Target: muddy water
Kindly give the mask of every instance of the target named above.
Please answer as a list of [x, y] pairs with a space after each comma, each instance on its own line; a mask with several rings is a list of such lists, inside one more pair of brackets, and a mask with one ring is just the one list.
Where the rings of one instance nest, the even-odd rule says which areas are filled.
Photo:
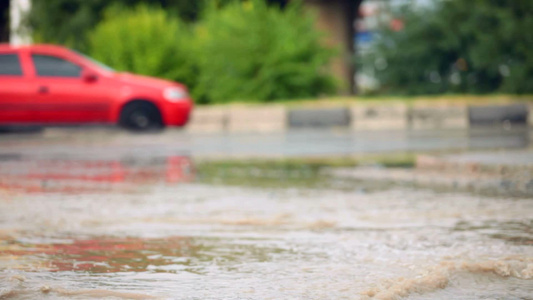
[[533, 299], [533, 200], [517, 198], [494, 198], [468, 194], [445, 193], [399, 186], [380, 186], [356, 181], [344, 182], [322, 177], [306, 169], [269, 171], [270, 176], [262, 176], [262, 169], [244, 174], [246, 185], [238, 185], [239, 180], [226, 171], [203, 173], [193, 167], [191, 161], [183, 157], [169, 157], [141, 162], [128, 160], [104, 161], [28, 160], [11, 158], [0, 163], [0, 299], [281, 299]]

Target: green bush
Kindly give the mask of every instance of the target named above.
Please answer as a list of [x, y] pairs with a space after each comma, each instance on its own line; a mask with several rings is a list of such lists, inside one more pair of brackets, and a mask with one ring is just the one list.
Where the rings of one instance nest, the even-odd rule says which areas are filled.
[[196, 96], [202, 103], [220, 103], [234, 100], [253, 101], [268, 101], [280, 99], [311, 97], [334, 91], [334, 83], [332, 77], [325, 70], [333, 52], [321, 44], [321, 36], [315, 29], [312, 17], [304, 13], [298, 1], [293, 1], [283, 10], [275, 6], [268, 6], [264, 0], [252, 0], [245, 2], [235, 2], [218, 9], [214, 7], [208, 8], [202, 20], [195, 28], [195, 58], [199, 70], [198, 83], [194, 90]]
[[[212, 0], [103, 0], [34, 0], [32, 3], [32, 9], [28, 17], [29, 23], [34, 30], [34, 39], [40, 42], [63, 44], [74, 48], [83, 52], [87, 51], [87, 33], [93, 29], [103, 18], [106, 10], [113, 6], [120, 5], [125, 7], [130, 6], [135, 6], [140, 4], [153, 5], [160, 5], [164, 9], [173, 17], [177, 17], [189, 22], [197, 21], [207, 3], [214, 1]], [[233, 0], [216, 0], [222, 5]]]
[[169, 16], [161, 9], [141, 6], [131, 9], [115, 6], [107, 11], [104, 18], [89, 35], [89, 54], [118, 70], [165, 78], [185, 83], [193, 93], [194, 98], [201, 103], [220, 103], [232, 101], [270, 101], [278, 99], [303, 98], [312, 97], [334, 91], [335, 83], [327, 71], [328, 61], [334, 53], [322, 45], [320, 33], [315, 30], [312, 17], [304, 14], [297, 0], [283, 10], [275, 6], [269, 6], [264, 0], [252, 0], [245, 2], [235, 1], [223, 6], [212, 4], [194, 27]]
[[104, 20], [96, 26], [94, 30], [89, 34], [89, 55], [107, 64], [120, 71], [127, 71], [182, 82], [192, 87], [195, 83], [196, 73], [194, 69], [194, 62], [191, 50], [191, 34], [187, 27], [176, 18], [169, 18], [163, 9], [155, 8], [150, 8], [146, 6], [137, 6], [136, 8], [128, 10], [121, 9], [114, 7], [107, 11]]

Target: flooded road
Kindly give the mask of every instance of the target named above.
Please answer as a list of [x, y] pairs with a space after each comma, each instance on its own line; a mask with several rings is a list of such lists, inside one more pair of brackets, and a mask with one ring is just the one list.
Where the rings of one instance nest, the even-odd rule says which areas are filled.
[[429, 190], [328, 177], [309, 168], [247, 171], [239, 176], [248, 180], [229, 180], [238, 170], [221, 169], [216, 172], [193, 164], [191, 159], [181, 156], [135, 159], [131, 158], [79, 160], [64, 158], [29, 158], [6, 155], [0, 163], [0, 299], [319, 299], [533, 299], [533, 203], [532, 199], [492, 197]]

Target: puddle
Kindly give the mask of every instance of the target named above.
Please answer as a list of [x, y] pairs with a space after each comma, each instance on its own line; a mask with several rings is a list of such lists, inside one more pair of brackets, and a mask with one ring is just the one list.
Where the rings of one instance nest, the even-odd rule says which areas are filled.
[[22, 156], [0, 159], [0, 299], [261, 299], [528, 299], [532, 292], [533, 278], [533, 200], [517, 198], [491, 197], [470, 194], [437, 192], [396, 185], [373, 184], [362, 181], [339, 180], [328, 176], [322, 167], [299, 165], [193, 164], [187, 156], [155, 157], [86, 160], [33, 158]]
[[494, 220], [488, 220], [480, 222], [458, 222], [453, 230], [462, 231], [475, 231], [496, 239], [500, 239], [517, 244], [526, 245], [533, 245], [533, 219], [526, 219], [522, 221], [507, 221], [501, 222]]
[[103, 159], [97, 160], [49, 159], [22, 158], [0, 161], [0, 188], [7, 190], [16, 190], [26, 192], [53, 192], [66, 193], [120, 191], [134, 191], [140, 187], [160, 183], [173, 184], [192, 181], [195, 177], [195, 172], [191, 158], [184, 156], [172, 156], [161, 158], [126, 158], [118, 160]]
[[14, 157], [6, 156], [6, 160], [0, 160], [0, 189], [36, 193], [80, 193], [103, 192], [137, 192], [155, 185], [173, 185], [194, 182], [213, 185], [251, 187], [281, 189], [291, 188], [355, 190], [361, 192], [369, 192], [386, 189], [391, 186], [390, 182], [356, 180], [332, 175], [329, 171], [329, 166], [320, 164], [256, 162], [245, 163], [239, 162], [205, 162], [195, 165], [189, 156], [151, 157], [130, 157], [114, 160], [107, 159], [91, 160], [29, 158], [20, 156]]

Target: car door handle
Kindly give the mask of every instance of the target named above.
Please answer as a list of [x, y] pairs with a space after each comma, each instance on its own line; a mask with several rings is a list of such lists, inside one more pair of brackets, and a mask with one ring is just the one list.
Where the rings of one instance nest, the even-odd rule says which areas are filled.
[[38, 90], [39, 93], [44, 94], [48, 93], [49, 92], [49, 88], [46, 86], [40, 86]]

